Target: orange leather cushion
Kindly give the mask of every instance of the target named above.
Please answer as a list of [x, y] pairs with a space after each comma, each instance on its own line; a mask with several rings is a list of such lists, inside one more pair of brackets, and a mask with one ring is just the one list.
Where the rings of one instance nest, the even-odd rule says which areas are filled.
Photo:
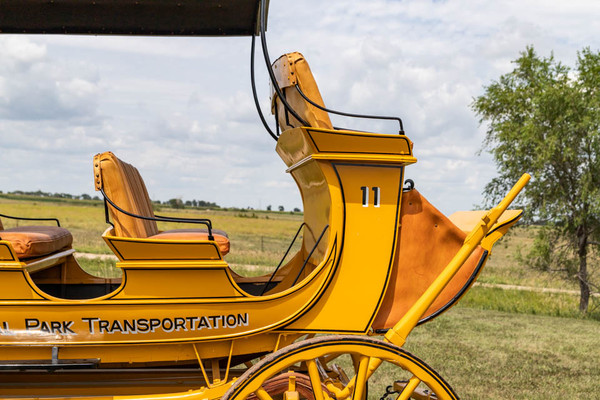
[[0, 231], [0, 239], [9, 241], [16, 252], [19, 258], [30, 258], [44, 256], [68, 247], [72, 245], [73, 238], [70, 232], [64, 228], [53, 226], [21, 226]]
[[[165, 231], [149, 237], [151, 239], [185, 241], [208, 241], [208, 229], [178, 229], [174, 230]], [[212, 229], [212, 233], [222, 255], [226, 255], [230, 250], [230, 243], [226, 233], [220, 230]]]

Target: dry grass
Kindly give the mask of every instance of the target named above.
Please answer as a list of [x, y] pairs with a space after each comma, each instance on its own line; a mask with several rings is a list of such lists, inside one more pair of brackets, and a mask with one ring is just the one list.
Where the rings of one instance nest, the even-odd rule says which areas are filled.
[[[57, 202], [19, 201], [0, 198], [0, 213], [15, 216], [33, 218], [58, 218], [62, 226], [70, 230], [74, 238], [74, 248], [78, 251], [94, 253], [109, 253], [108, 249], [101, 238], [101, 235], [107, 226], [104, 220], [104, 210], [101, 202], [81, 202], [81, 205], [73, 205], [73, 202]], [[2, 218], [3, 225], [7, 228], [21, 224], [33, 224], [28, 221], [18, 221]], [[42, 224], [49, 224], [47, 221]]]

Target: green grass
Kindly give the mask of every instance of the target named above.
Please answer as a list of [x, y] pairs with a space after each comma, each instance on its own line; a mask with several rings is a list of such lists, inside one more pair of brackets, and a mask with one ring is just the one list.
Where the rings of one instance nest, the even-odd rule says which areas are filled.
[[[466, 308], [455, 308], [430, 322], [416, 328], [409, 336], [403, 348], [426, 363], [450, 384], [460, 398], [473, 400], [480, 399], [600, 399], [599, 385], [600, 369], [600, 321], [532, 315]], [[412, 376], [393, 365], [385, 362], [369, 380], [369, 400], [379, 400], [385, 392], [385, 388], [396, 380], [407, 380]], [[353, 375], [352, 365], [347, 357], [335, 360], [349, 375]], [[397, 395], [386, 398], [395, 400]]]
[[457, 305], [457, 307], [478, 309], [483, 310], [495, 310], [513, 313], [550, 316], [562, 317], [579, 318], [583, 317], [600, 321], [600, 309], [591, 306], [588, 314], [584, 316], [578, 311], [579, 299], [578, 295], [574, 294], [556, 293], [545, 293], [533, 291], [482, 287], [475, 286], [465, 295]]
[[600, 322], [589, 320], [508, 313], [499, 311], [464, 308], [455, 308], [442, 316], [413, 330], [404, 348], [421, 358], [444, 377], [453, 387], [462, 399], [600, 399], [599, 381], [600, 373]]
[[[541, 288], [552, 288], [574, 290], [579, 290], [578, 282], [574, 279], [568, 280], [559, 274], [553, 274], [525, 267], [517, 259], [517, 253], [519, 249], [525, 253], [529, 247], [533, 245], [535, 231], [539, 227], [531, 226], [526, 227], [518, 226], [509, 231], [508, 235], [502, 238], [493, 248], [493, 252], [478, 281], [485, 283], [518, 285], [523, 286], [531, 286]], [[589, 262], [590, 264], [590, 273], [594, 273], [594, 263], [598, 261], [591, 258]]]
[[[33, 218], [37, 217], [46, 218], [58, 218], [62, 226], [70, 230], [74, 238], [74, 247], [77, 251], [95, 253], [110, 253], [109, 249], [104, 243], [101, 236], [107, 225], [104, 221], [104, 209], [101, 202], [79, 201], [83, 204], [73, 205], [76, 200], [52, 202], [22, 201], [11, 199], [0, 198], [0, 213], [15, 216]], [[29, 221], [20, 221], [3, 218], [2, 222], [5, 228], [26, 224], [33, 224]], [[36, 224], [50, 224], [50, 222], [39, 222]]]
[[82, 269], [92, 275], [108, 278], [118, 278], [122, 276], [120, 269], [116, 267], [116, 260], [110, 260], [95, 258], [79, 257], [78, 255], [77, 260]]
[[[201, 212], [197, 210], [177, 210], [164, 208], [159, 212], [164, 215], [192, 218], [208, 218], [212, 220], [213, 227], [228, 232], [230, 238], [232, 251], [226, 258], [229, 263], [271, 266], [276, 266], [302, 222], [302, 215], [297, 213], [262, 212], [244, 213], [237, 211], [206, 210]], [[0, 197], [0, 213], [24, 217], [54, 217], [59, 218], [61, 225], [72, 232], [74, 239], [74, 248], [80, 252], [102, 254], [112, 254], [100, 236], [109, 226], [105, 221], [103, 203], [91, 201], [78, 201], [83, 204], [72, 205], [79, 200], [51, 202], [31, 201], [27, 196], [25, 200], [15, 200], [14, 196], [10, 199]], [[159, 229], [166, 230], [192, 226], [188, 224], [160, 223]], [[12, 220], [2, 218], [3, 225], [7, 228], [30, 222]], [[249, 218], [253, 213], [257, 218]], [[300, 237], [297, 242], [301, 243]]]
[[[176, 210], [163, 207], [160, 213], [164, 215], [192, 218], [210, 218], [214, 228], [228, 232], [231, 244], [231, 251], [225, 258], [236, 272], [248, 276], [256, 276], [271, 273], [280, 261], [302, 221], [302, 214], [285, 212], [266, 212], [262, 211], [248, 212], [216, 210]], [[100, 235], [109, 227], [105, 221], [102, 202], [43, 198], [40, 200], [31, 196], [0, 196], [0, 213], [24, 217], [58, 217], [62, 226], [70, 230], [74, 238], [73, 246], [79, 253], [112, 254]], [[120, 276], [120, 272], [104, 260], [81, 259], [82, 265], [92, 273], [108, 277]], [[5, 228], [32, 223], [2, 218]], [[166, 230], [191, 226], [172, 223], [159, 223], [159, 229]], [[288, 259], [297, 251], [302, 241], [300, 235], [291, 251]], [[40, 224], [52, 224], [49, 222], [40, 222]]]

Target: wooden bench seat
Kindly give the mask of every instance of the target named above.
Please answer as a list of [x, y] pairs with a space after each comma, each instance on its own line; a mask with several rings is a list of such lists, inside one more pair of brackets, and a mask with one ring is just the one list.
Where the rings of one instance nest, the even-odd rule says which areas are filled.
[[[94, 178], [96, 190], [101, 191], [105, 199], [110, 199], [120, 210], [111, 205], [107, 205], [114, 228], [114, 234], [119, 237], [132, 238], [141, 238], [167, 240], [182, 242], [201, 242], [211, 240], [206, 229], [179, 229], [160, 232], [156, 221], [173, 222], [185, 222], [185, 218], [156, 217], [153, 211], [153, 207], [144, 182], [138, 170], [132, 165], [122, 161], [111, 152], [105, 152], [94, 156]], [[212, 235], [219, 248], [221, 255], [226, 255], [230, 248], [230, 243], [226, 233], [212, 228]], [[188, 219], [191, 224], [199, 220]]]

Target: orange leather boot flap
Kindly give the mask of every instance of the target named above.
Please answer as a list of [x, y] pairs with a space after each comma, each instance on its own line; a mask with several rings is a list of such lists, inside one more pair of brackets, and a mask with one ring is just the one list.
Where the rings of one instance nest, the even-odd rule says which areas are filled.
[[[388, 329], [395, 325], [432, 283], [463, 245], [466, 234], [434, 207], [415, 189], [402, 194], [402, 198], [399, 242], [391, 278], [381, 307], [373, 324], [373, 329]], [[434, 302], [423, 317], [426, 318], [446, 309], [453, 304], [472, 284], [482, 265], [486, 254], [482, 248], [478, 247]]]

